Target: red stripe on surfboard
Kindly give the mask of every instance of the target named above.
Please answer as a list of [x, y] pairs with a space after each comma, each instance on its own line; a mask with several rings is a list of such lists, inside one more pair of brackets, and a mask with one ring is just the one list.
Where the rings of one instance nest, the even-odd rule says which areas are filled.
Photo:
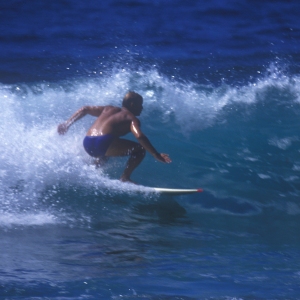
[[203, 189], [197, 189], [197, 192], [203, 192]]

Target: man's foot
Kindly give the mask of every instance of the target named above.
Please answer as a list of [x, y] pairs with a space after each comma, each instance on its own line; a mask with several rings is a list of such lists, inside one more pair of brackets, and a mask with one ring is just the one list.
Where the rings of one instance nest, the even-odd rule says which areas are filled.
[[131, 184], [136, 184], [137, 186], [137, 183], [133, 181], [129, 178], [122, 177], [121, 176], [120, 181], [124, 182], [133, 183]]

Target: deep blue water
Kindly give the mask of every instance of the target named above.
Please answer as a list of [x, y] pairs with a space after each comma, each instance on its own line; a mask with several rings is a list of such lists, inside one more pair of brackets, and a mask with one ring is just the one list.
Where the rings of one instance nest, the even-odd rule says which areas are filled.
[[[173, 300], [184, 299], [300, 299], [300, 134], [300, 58], [299, 51], [300, 29], [300, 1], [145, 1], [139, 0], [125, 1], [14, 1], [0, 3], [0, 90], [1, 112], [0, 135], [0, 299], [126, 299]], [[83, 105], [119, 105], [127, 90], [134, 90], [144, 96], [144, 110], [141, 116], [142, 129], [159, 151], [169, 153], [173, 161], [170, 165], [161, 164], [148, 155], [131, 178], [140, 184], [147, 186], [190, 188], [202, 187], [205, 191], [201, 194], [172, 197], [153, 195], [141, 186], [133, 186], [117, 181], [127, 159], [112, 158], [104, 168], [96, 169], [82, 147], [82, 140], [93, 118], [88, 116], [74, 124], [65, 136], [58, 136], [55, 127]]]

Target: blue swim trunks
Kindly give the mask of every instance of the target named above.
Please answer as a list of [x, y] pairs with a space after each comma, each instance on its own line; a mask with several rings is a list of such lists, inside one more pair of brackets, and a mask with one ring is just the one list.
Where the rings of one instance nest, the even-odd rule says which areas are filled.
[[106, 152], [114, 138], [114, 136], [110, 134], [105, 134], [107, 135], [97, 136], [86, 136], [83, 141], [83, 145], [85, 149], [85, 150], [90, 156], [95, 157], [99, 157], [104, 156]]

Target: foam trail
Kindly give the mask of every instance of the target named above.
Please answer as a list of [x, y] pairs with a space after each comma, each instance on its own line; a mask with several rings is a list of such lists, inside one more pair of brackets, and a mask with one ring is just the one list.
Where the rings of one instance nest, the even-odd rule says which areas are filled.
[[1, 214], [0, 219], [0, 226], [26, 225], [28, 226], [35, 225], [56, 224], [57, 222], [57, 217], [48, 213], [42, 212], [38, 212], [40, 213], [33, 212], [35, 213], [5, 213]]

